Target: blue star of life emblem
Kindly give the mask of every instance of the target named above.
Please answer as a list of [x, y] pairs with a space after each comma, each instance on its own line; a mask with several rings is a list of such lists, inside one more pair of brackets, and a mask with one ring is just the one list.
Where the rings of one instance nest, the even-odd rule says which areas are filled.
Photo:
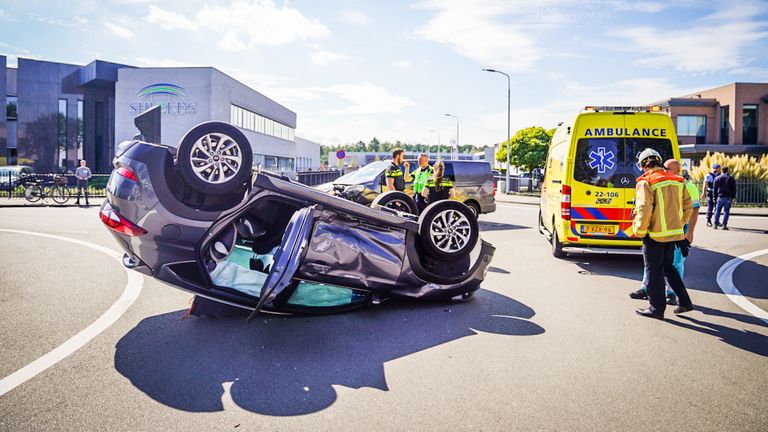
[[598, 147], [596, 151], [595, 150], [591, 151], [589, 155], [590, 159], [589, 163], [589, 167], [593, 169], [597, 168], [599, 174], [603, 174], [608, 170], [613, 169], [615, 165], [615, 161], [616, 157], [613, 151], [606, 151], [605, 147]]

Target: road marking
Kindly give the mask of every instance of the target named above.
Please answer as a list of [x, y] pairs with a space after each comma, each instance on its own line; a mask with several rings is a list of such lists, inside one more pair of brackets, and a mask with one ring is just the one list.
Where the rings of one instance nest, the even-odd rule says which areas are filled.
[[768, 324], [768, 312], [760, 308], [746, 298], [737, 288], [733, 282], [733, 274], [736, 268], [742, 263], [755, 257], [768, 254], [768, 249], [764, 249], [742, 255], [732, 259], [722, 265], [718, 271], [716, 278], [718, 284], [720, 288], [733, 303], [757, 318]]
[[[125, 268], [128, 280], [123, 292], [114, 304], [95, 321], [78, 333], [51, 351], [31, 363], [0, 380], [0, 397], [59, 362], [82, 347], [109, 327], [121, 317], [138, 297], [142, 289], [143, 279], [142, 274]], [[0, 228], [0, 232], [4, 232], [36, 236], [55, 239], [73, 243], [96, 250], [118, 261], [122, 265], [122, 255], [111, 249], [86, 241], [49, 234]]]
[[524, 205], [512, 205], [496, 202], [497, 207], [511, 208], [529, 210], [538, 211], [539, 208], [538, 205], [532, 205], [528, 206]]

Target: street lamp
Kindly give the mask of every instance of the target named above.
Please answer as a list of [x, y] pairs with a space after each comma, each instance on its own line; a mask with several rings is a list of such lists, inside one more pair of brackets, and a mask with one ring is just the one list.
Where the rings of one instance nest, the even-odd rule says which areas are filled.
[[437, 159], [441, 158], [440, 157], [440, 133], [435, 130], [430, 130], [430, 132], [437, 134], [437, 146], [438, 144]]
[[510, 178], [510, 157], [511, 137], [510, 126], [511, 112], [510, 108], [511, 102], [511, 80], [509, 75], [503, 72], [497, 70], [491, 69], [483, 69], [483, 71], [497, 73], [501, 74], [506, 76], [508, 81], [508, 89], [507, 126], [507, 139], [506, 160], [505, 193], [509, 194]]
[[452, 117], [456, 119], [457, 123], [456, 141], [455, 145], [458, 150], [459, 144], [459, 117], [451, 114], [447, 114], [446, 112], [445, 116]]

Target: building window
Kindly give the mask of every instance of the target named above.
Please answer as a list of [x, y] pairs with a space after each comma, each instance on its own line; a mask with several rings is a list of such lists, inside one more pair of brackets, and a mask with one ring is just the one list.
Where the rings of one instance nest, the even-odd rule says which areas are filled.
[[67, 137], [67, 99], [58, 99], [58, 123], [57, 121], [58, 129], [58, 166], [62, 169], [66, 170], [66, 159]]
[[681, 115], [677, 117], [677, 134], [680, 136], [706, 136], [706, 116], [695, 116]]
[[77, 153], [78, 162], [84, 158], [83, 153], [85, 132], [84, 131], [84, 100], [77, 100], [77, 118], [76, 131]]
[[743, 133], [742, 144], [757, 144], [758, 128], [758, 106], [754, 104], [745, 104], [743, 107], [743, 115], [742, 126], [743, 128], [742, 135]]
[[729, 106], [722, 106], [720, 110], [720, 144], [728, 144], [729, 142], [730, 129], [729, 114]]
[[235, 105], [231, 105], [231, 122], [234, 126], [260, 133], [291, 141], [294, 141], [295, 133], [294, 129], [270, 119], [262, 116], [251, 111]]
[[12, 96], [8, 95], [6, 99], [6, 116], [8, 121], [13, 121], [17, 120], [17, 106], [18, 102], [16, 96]]

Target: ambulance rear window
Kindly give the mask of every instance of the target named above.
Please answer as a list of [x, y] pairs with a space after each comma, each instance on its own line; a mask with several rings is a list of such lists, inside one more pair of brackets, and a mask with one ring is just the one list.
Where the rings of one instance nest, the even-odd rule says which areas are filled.
[[637, 156], [644, 148], [652, 148], [658, 151], [665, 160], [673, 157], [671, 142], [667, 139], [645, 138], [587, 138], [578, 140], [575, 160], [574, 173], [574, 180], [599, 187], [620, 188], [634, 188], [636, 178], [643, 174], [637, 163]]

